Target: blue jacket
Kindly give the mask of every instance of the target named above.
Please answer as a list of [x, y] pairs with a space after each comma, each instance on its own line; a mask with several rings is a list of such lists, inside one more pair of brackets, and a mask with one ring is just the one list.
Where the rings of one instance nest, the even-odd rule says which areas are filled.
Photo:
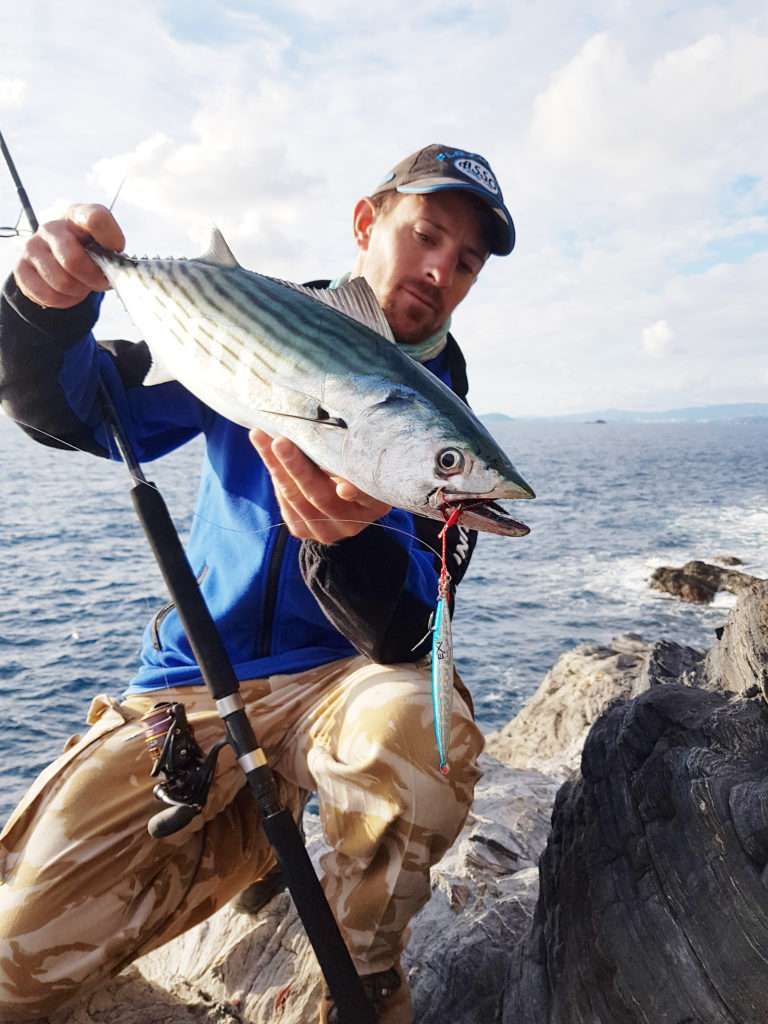
[[[153, 461], [202, 432], [206, 442], [200, 489], [186, 552], [239, 679], [245, 679], [304, 670], [361, 652], [380, 662], [412, 661], [425, 653], [429, 615], [436, 601], [438, 562], [434, 553], [441, 524], [395, 509], [359, 535], [330, 546], [294, 539], [280, 523], [279, 510], [268, 472], [248, 440], [247, 431], [213, 411], [175, 381], [146, 388], [141, 383], [150, 363], [146, 345], [120, 341], [95, 343], [93, 335], [101, 297], [94, 294], [72, 310], [44, 310], [24, 298], [10, 278], [0, 301], [0, 399], [9, 415], [19, 419], [36, 441], [64, 448], [73, 445], [105, 457], [118, 458], [102, 418], [97, 392], [98, 375], [105, 382], [139, 462]], [[201, 683], [200, 673], [172, 603], [160, 608], [145, 629], [140, 666], [129, 691]], [[452, 337], [442, 354], [425, 365], [463, 397], [467, 394], [464, 360]], [[449, 558], [454, 589], [465, 570], [475, 542], [475, 534], [456, 527], [450, 531]]]

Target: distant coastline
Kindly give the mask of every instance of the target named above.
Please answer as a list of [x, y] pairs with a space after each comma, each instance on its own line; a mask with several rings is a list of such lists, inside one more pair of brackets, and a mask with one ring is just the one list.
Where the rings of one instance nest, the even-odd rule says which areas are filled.
[[533, 416], [529, 415], [514, 416], [498, 412], [480, 414], [480, 419], [487, 424], [499, 424], [504, 422], [523, 421], [602, 423], [620, 422], [626, 423], [738, 421], [760, 419], [768, 419], [768, 403], [741, 403], [690, 407], [658, 411], [637, 411], [618, 409], [601, 409], [569, 414]]

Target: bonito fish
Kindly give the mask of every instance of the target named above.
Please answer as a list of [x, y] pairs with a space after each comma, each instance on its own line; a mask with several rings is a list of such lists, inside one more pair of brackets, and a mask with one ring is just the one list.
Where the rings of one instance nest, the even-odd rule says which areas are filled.
[[395, 507], [441, 520], [445, 508], [464, 503], [463, 524], [470, 528], [512, 536], [526, 535], [530, 528], [514, 520], [495, 500], [535, 497], [532, 490], [472, 411], [442, 382], [398, 347], [370, 286], [360, 277], [335, 290], [317, 290], [279, 281], [242, 268], [217, 230], [208, 253], [197, 259], [140, 259], [110, 252], [92, 243], [88, 250], [118, 294], [132, 320], [143, 333], [154, 360], [144, 385], [175, 379], [221, 415], [239, 424], [289, 438], [322, 468], [355, 484], [360, 490]]

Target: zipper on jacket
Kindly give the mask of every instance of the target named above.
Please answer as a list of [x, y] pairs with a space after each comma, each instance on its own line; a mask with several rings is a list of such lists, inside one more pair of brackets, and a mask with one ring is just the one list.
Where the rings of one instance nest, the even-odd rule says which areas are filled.
[[269, 656], [271, 649], [271, 638], [274, 621], [277, 593], [283, 554], [289, 535], [287, 527], [283, 524], [278, 527], [276, 539], [269, 560], [262, 617], [260, 651], [262, 657]]
[[[162, 644], [159, 633], [161, 625], [167, 616], [175, 607], [175, 602], [171, 601], [161, 607], [155, 614], [151, 623], [151, 628], [153, 648], [157, 651], [162, 651]], [[201, 585], [207, 574], [209, 566], [205, 563], [196, 578], [198, 585]]]

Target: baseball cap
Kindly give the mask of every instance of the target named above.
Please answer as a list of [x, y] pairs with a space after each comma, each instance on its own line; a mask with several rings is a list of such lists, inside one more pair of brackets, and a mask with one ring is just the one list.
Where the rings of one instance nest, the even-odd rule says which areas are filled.
[[504, 203], [501, 189], [489, 163], [482, 155], [447, 146], [432, 144], [401, 160], [371, 194], [376, 195], [389, 191], [395, 191], [406, 194], [423, 194], [448, 189], [463, 189], [479, 196], [488, 205], [495, 215], [494, 221], [496, 229], [491, 251], [498, 255], [508, 255], [515, 245], [515, 227], [511, 216]]

